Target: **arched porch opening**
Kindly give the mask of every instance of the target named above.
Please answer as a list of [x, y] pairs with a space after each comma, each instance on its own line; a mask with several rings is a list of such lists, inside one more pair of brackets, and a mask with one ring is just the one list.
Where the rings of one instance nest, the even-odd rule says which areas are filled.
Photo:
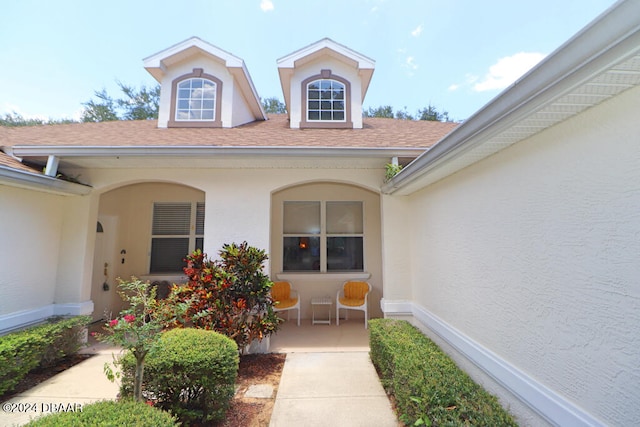
[[[360, 186], [343, 182], [317, 181], [291, 185], [274, 191], [271, 198], [271, 212], [270, 273], [273, 280], [289, 280], [301, 296], [301, 319], [311, 319], [313, 312], [310, 299], [325, 297], [332, 298], [332, 325], [335, 321], [335, 297], [344, 281], [352, 279], [369, 281], [373, 289], [369, 297], [369, 317], [382, 317], [380, 302], [382, 295], [382, 241], [380, 207], [380, 195], [376, 192]], [[362, 312], [350, 312], [349, 318], [362, 319]]]
[[156, 281], [179, 282], [183, 280], [182, 259], [194, 249], [203, 247], [204, 235], [204, 212], [205, 192], [182, 184], [162, 182], [141, 182], [121, 186], [102, 193], [99, 200], [98, 220], [103, 232], [97, 233], [92, 276], [91, 298], [94, 303], [94, 320], [105, 318], [122, 310], [122, 302], [117, 292], [117, 278], [129, 279], [134, 276], [144, 280]]

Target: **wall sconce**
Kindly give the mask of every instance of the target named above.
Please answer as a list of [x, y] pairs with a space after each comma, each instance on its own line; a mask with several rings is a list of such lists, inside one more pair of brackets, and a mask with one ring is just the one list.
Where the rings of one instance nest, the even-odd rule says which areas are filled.
[[302, 237], [300, 238], [299, 239], [299, 249], [307, 249], [308, 247], [309, 239], [306, 237]]

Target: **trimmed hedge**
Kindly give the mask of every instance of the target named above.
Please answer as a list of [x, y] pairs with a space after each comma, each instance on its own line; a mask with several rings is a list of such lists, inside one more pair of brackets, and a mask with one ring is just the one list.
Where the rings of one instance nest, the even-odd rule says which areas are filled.
[[82, 347], [84, 330], [90, 321], [88, 315], [69, 318], [64, 318], [57, 317], [48, 319], [46, 323], [0, 337], [0, 395], [11, 390], [32, 370], [40, 366], [45, 367], [50, 366], [66, 356], [75, 353]]
[[[201, 423], [223, 420], [234, 394], [239, 362], [238, 347], [233, 340], [217, 332], [199, 329], [189, 328], [171, 330], [162, 334], [157, 346], [147, 354], [144, 365], [143, 396], [156, 406], [175, 414], [184, 424]], [[133, 396], [133, 390], [135, 367], [135, 358], [129, 353], [120, 360], [122, 371], [121, 396]]]
[[400, 420], [409, 425], [424, 425], [431, 426], [456, 425], [517, 426], [513, 418], [499, 403], [496, 397], [490, 394], [477, 384], [464, 372], [432, 341], [416, 328], [405, 321], [389, 319], [373, 319], [369, 321], [371, 358], [379, 373], [383, 386], [396, 400]]
[[181, 425], [171, 414], [143, 403], [128, 400], [118, 402], [110, 401], [101, 401], [83, 406], [81, 411], [73, 412], [60, 412], [44, 416], [31, 421], [25, 426], [32, 427], [109, 427], [116, 426], [147, 427], [151, 426], [158, 427], [172, 427]]

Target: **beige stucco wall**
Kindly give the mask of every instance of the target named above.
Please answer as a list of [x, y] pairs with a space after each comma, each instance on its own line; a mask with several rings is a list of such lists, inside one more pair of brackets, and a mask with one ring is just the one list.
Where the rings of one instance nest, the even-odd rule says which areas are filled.
[[[367, 242], [371, 242], [372, 248], [367, 250], [367, 268], [371, 270], [371, 281], [375, 289], [369, 306], [371, 315], [382, 316], [379, 306], [382, 288], [380, 249], [380, 221], [379, 196], [373, 190], [380, 185], [383, 175], [383, 169], [324, 168], [310, 169], [262, 169], [250, 168], [245, 166], [241, 168], [223, 169], [166, 169], [159, 171], [155, 169], [116, 170], [96, 169], [84, 172], [82, 176], [93, 184], [99, 194], [101, 191], [99, 214], [117, 218], [119, 227], [116, 259], [121, 260], [119, 250], [127, 250], [125, 265], [117, 263], [114, 274], [125, 279], [131, 275], [142, 276], [148, 274], [152, 203], [160, 200], [173, 201], [190, 200], [205, 201], [205, 228], [204, 251], [215, 259], [223, 244], [246, 241], [253, 246], [267, 250], [271, 259], [266, 262], [265, 269], [274, 279], [280, 271], [277, 252], [282, 250], [272, 246], [272, 194], [296, 184], [315, 182], [328, 182], [339, 183], [349, 198], [356, 194], [365, 194], [371, 201], [367, 203], [367, 223], [371, 228], [367, 235]], [[344, 277], [334, 273], [329, 281], [323, 280], [322, 296], [326, 293], [333, 296]], [[309, 315], [308, 300], [315, 291], [306, 292], [306, 306], [302, 309], [303, 318]], [[361, 317], [356, 312], [353, 317]], [[316, 165], [323, 163], [317, 160]]]
[[640, 262], [640, 149], [638, 137], [640, 133], [640, 89], [634, 89], [540, 134], [515, 145], [420, 191], [409, 198], [410, 233], [404, 235], [410, 243], [411, 269], [411, 294], [417, 307], [437, 317], [533, 379], [609, 425], [636, 425], [640, 419], [640, 407], [631, 403], [640, 393]]
[[[109, 255], [118, 261], [113, 268], [115, 276], [126, 279], [132, 276], [140, 277], [149, 274], [150, 251], [153, 208], [153, 202], [204, 202], [204, 193], [196, 189], [181, 185], [165, 183], [139, 183], [118, 188], [105, 193], [101, 196], [99, 209], [100, 215], [117, 218], [118, 228], [116, 235], [115, 249], [116, 253]], [[124, 255], [121, 251], [125, 251]]]
[[[381, 228], [380, 223], [380, 198], [379, 194], [363, 188], [341, 183], [329, 182], [323, 182], [298, 185], [280, 190], [273, 195], [271, 213], [271, 277], [275, 279], [289, 280], [299, 293], [301, 300], [301, 318], [312, 318], [311, 298], [329, 296], [335, 301], [337, 292], [345, 280], [350, 278], [348, 274], [336, 273], [295, 273], [282, 271], [282, 264], [283, 202], [288, 201], [363, 201], [364, 231], [364, 272], [366, 279], [372, 286], [372, 291], [369, 296], [368, 307], [369, 317], [381, 317], [380, 301], [382, 294]], [[350, 318], [362, 318], [364, 313], [353, 311], [349, 313]], [[326, 311], [321, 314], [326, 317]]]

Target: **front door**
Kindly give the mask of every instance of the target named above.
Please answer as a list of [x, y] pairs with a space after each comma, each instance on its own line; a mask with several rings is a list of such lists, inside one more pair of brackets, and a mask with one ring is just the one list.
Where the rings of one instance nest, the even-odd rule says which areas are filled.
[[91, 296], [94, 306], [93, 317], [93, 321], [100, 321], [112, 317], [111, 312], [112, 299], [115, 294], [114, 260], [116, 218], [102, 217], [97, 222], [92, 281]]

